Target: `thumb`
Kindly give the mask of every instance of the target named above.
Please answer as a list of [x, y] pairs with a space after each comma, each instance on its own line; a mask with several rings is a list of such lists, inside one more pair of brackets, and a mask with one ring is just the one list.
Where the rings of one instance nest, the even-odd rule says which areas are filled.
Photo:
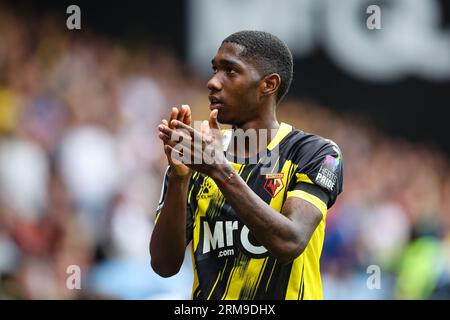
[[205, 120], [203, 121], [202, 122], [200, 126], [200, 131], [202, 135], [206, 135], [210, 133], [209, 122]]
[[218, 112], [218, 111], [219, 110], [215, 109], [211, 111], [209, 119], [209, 127], [213, 130], [219, 130], [220, 132], [220, 129], [217, 118]]

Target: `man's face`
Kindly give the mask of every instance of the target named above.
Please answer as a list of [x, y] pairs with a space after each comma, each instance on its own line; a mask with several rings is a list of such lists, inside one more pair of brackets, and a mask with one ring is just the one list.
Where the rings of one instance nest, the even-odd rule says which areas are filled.
[[212, 61], [212, 66], [214, 74], [207, 84], [209, 90], [210, 110], [218, 109], [218, 122], [235, 125], [240, 125], [258, 116], [259, 98], [258, 92], [261, 76], [252, 63], [240, 55], [244, 49], [242, 46], [232, 43], [222, 43], [217, 53]]

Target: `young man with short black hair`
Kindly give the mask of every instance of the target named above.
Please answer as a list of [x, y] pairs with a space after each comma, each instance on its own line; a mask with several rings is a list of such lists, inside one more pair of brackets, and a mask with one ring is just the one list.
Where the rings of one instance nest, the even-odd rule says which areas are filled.
[[[163, 120], [158, 129], [169, 162], [150, 246], [152, 268], [161, 276], [168, 277], [177, 273], [183, 261], [186, 246], [191, 242], [194, 270], [193, 299], [319, 299], [323, 298], [319, 262], [323, 243], [327, 211], [334, 203], [342, 188], [342, 160], [339, 148], [330, 140], [298, 130], [287, 124], [277, 122], [276, 106], [286, 94], [292, 81], [293, 59], [288, 47], [274, 35], [259, 31], [242, 31], [231, 35], [224, 40], [212, 61], [213, 75], [208, 84], [211, 115], [199, 130], [192, 129], [190, 107], [173, 108], [169, 121]], [[243, 143], [236, 143], [240, 137], [237, 133], [258, 132], [255, 149], [246, 138]], [[232, 130], [221, 133], [218, 122], [232, 125]], [[185, 160], [175, 161], [176, 156]]]

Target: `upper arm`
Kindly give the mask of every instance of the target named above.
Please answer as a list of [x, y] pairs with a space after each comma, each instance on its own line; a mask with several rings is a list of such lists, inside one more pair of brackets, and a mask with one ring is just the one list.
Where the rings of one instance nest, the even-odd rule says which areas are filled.
[[292, 221], [300, 242], [301, 242], [303, 246], [306, 246], [315, 230], [322, 220], [326, 216], [327, 208], [325, 203], [320, 198], [313, 194], [299, 188], [292, 191], [288, 192], [288, 196], [282, 208], [282, 214], [284, 215]]

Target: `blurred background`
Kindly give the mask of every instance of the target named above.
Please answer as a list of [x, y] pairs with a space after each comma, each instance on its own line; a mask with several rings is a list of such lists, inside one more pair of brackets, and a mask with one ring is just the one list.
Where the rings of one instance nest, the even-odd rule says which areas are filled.
[[[450, 2], [441, 0], [340, 0], [285, 0], [281, 1], [257, 0], [128, 1], [115, 3], [86, 1], [0, 1], [0, 299], [189, 299], [193, 277], [189, 248], [180, 274], [168, 279], [159, 278], [151, 269], [148, 247], [163, 176], [167, 163], [157, 136], [157, 124], [168, 115], [171, 107], [190, 104], [195, 120], [207, 119], [208, 113], [206, 81], [211, 74], [210, 61], [224, 37], [241, 29], [258, 29], [274, 33], [287, 42], [295, 56], [294, 80], [289, 94], [278, 108], [279, 119], [302, 129], [334, 140], [342, 149], [345, 166], [344, 191], [328, 214], [325, 241], [321, 261], [325, 299], [450, 299], [450, 143], [446, 111], [450, 106]], [[81, 30], [68, 30], [66, 22], [72, 14], [65, 11], [74, 3], [81, 9]], [[367, 27], [368, 5], [380, 6], [381, 29], [372, 30]], [[81, 276], [79, 283], [72, 277]]]

